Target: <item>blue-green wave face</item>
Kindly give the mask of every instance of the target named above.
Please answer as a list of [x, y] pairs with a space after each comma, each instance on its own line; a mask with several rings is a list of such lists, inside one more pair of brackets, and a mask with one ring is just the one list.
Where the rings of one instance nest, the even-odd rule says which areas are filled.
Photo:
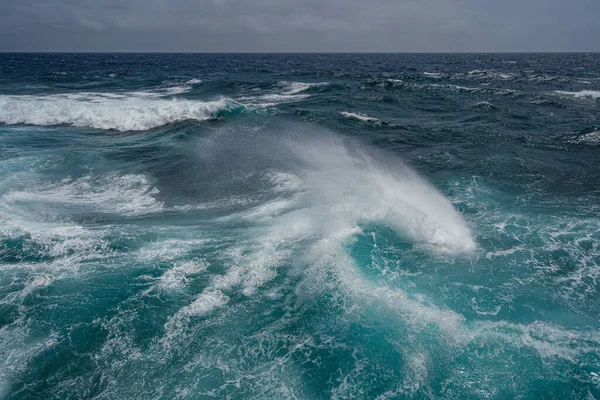
[[0, 399], [513, 399], [600, 399], [600, 120], [600, 59], [597, 54], [545, 55], [0, 55]]

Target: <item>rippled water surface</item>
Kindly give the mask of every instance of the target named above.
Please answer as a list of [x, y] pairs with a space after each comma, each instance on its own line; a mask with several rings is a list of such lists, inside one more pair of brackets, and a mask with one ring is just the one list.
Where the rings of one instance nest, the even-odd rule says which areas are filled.
[[600, 399], [600, 54], [330, 55], [0, 54], [0, 399], [209, 399], [481, 399]]

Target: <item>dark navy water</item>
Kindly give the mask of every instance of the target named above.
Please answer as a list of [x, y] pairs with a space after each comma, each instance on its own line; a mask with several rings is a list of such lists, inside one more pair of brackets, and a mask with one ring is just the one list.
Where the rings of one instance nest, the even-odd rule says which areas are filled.
[[0, 54], [0, 399], [347, 399], [600, 399], [600, 54], [308, 54], [288, 55], [266, 54]]

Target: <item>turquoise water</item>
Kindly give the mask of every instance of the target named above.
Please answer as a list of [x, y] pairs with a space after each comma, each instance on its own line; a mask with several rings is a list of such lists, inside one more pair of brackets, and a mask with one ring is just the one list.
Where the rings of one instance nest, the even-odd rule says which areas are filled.
[[2, 54], [0, 64], [0, 398], [195, 399], [346, 399], [600, 399], [600, 188], [600, 58], [599, 54], [377, 55], [246, 55]]

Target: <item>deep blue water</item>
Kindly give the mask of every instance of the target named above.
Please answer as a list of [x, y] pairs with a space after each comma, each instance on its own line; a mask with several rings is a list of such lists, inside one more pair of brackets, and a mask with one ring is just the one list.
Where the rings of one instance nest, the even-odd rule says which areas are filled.
[[7, 399], [292, 399], [600, 399], [600, 54], [241, 55], [0, 54], [0, 398]]

